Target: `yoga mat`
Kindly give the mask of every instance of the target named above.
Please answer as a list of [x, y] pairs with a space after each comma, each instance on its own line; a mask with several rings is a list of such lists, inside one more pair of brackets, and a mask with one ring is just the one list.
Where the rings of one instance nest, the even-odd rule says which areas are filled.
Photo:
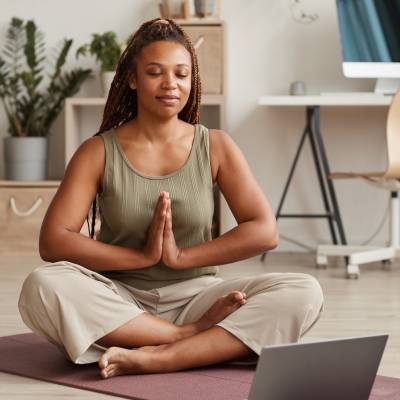
[[[53, 345], [34, 333], [9, 336], [0, 338], [0, 371], [35, 379], [130, 399], [195, 400], [242, 400], [247, 398], [255, 370], [253, 366], [220, 365], [188, 370], [175, 373], [163, 374], [139, 375], [122, 376], [104, 380], [100, 377], [98, 364], [76, 365], [65, 359]], [[371, 393], [370, 400], [395, 400], [400, 398], [400, 379], [381, 376], [377, 376]]]

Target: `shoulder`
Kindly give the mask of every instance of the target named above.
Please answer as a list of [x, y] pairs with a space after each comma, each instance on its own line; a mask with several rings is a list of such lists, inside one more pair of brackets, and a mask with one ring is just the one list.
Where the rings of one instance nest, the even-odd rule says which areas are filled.
[[101, 136], [95, 136], [86, 140], [81, 144], [76, 152], [73, 157], [73, 159], [76, 158], [80, 159], [91, 158], [93, 157], [98, 158], [105, 154], [105, 150], [104, 141]]
[[239, 148], [229, 134], [221, 130], [213, 129], [209, 129], [210, 154], [218, 157], [219, 159], [228, 157], [233, 156], [238, 152], [240, 152]]
[[231, 137], [225, 131], [214, 129], [209, 129], [209, 144], [210, 162], [213, 180], [215, 184], [221, 175], [221, 171], [230, 169], [238, 160], [243, 158], [241, 151]]
[[105, 153], [105, 147], [103, 139], [99, 136], [95, 136], [84, 141], [79, 147], [69, 162], [66, 172], [65, 177], [71, 177], [82, 179], [86, 178], [91, 180], [100, 181], [104, 171], [106, 154]]
[[232, 140], [229, 135], [225, 132], [221, 130], [215, 129], [209, 129], [208, 132], [209, 132], [210, 144], [212, 140], [213, 142], [214, 143], [222, 144], [226, 144], [230, 141], [232, 141]]

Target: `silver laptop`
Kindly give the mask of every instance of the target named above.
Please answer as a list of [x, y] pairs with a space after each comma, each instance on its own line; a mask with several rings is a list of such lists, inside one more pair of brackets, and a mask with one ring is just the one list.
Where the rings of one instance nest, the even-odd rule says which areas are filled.
[[264, 347], [259, 359], [248, 400], [368, 400], [388, 336], [387, 334], [337, 339], [318, 342], [299, 343], [269, 346]]

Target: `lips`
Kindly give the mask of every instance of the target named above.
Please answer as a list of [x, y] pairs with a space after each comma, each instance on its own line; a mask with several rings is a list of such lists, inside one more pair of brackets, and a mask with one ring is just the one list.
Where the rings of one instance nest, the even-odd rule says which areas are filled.
[[160, 96], [157, 96], [158, 99], [165, 100], [163, 99], [168, 100], [178, 100], [179, 98], [179, 97], [172, 95], [164, 95]]
[[164, 95], [160, 96], [156, 96], [157, 100], [166, 105], [173, 105], [179, 101], [179, 97], [172, 95]]

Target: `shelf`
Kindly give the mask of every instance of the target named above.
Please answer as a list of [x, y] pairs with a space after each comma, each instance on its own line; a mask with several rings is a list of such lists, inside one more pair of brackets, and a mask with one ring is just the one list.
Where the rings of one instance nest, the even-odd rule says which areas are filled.
[[57, 187], [60, 185], [61, 181], [57, 180], [50, 180], [30, 181], [26, 181], [6, 180], [0, 180], [0, 187], [4, 188], [5, 187], [53, 187]]
[[[107, 98], [103, 97], [72, 97], [66, 99], [66, 106], [105, 106]], [[202, 98], [201, 105], [219, 105], [224, 104], [225, 99], [225, 95], [202, 94]]]
[[174, 22], [182, 26], [194, 25], [207, 26], [219, 26], [223, 25], [223, 21], [217, 18], [209, 17], [205, 18], [197, 17], [192, 17], [187, 19], [177, 18], [178, 19], [173, 18]]
[[272, 106], [389, 106], [392, 100], [392, 96], [388, 96], [369, 94], [350, 94], [339, 95], [341, 94], [329, 95], [317, 95], [313, 96], [309, 95], [305, 96], [260, 96], [258, 103], [259, 105]]

